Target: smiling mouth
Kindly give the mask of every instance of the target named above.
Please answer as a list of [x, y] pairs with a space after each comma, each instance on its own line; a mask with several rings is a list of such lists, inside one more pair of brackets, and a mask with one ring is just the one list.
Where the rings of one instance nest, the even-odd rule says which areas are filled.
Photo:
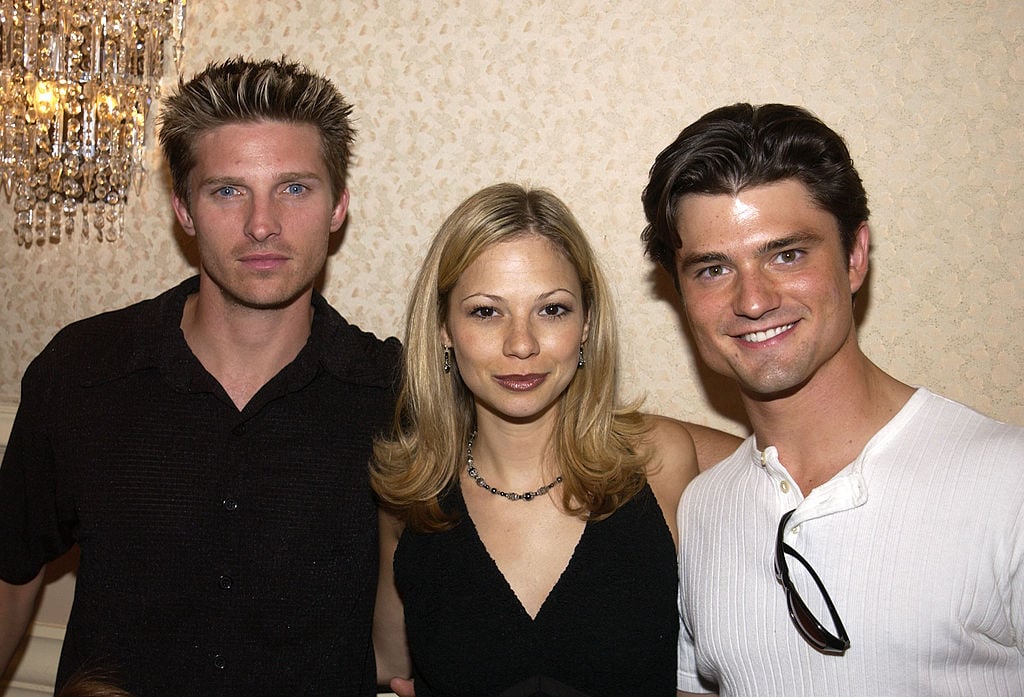
[[772, 328], [764, 331], [753, 332], [740, 335], [742, 340], [752, 343], [761, 343], [777, 336], [793, 327], [796, 323], [790, 323], [781, 326]]
[[542, 383], [546, 378], [546, 374], [527, 374], [525, 375], [505, 375], [495, 376], [495, 381], [506, 389], [518, 392], [527, 391], [533, 389]]

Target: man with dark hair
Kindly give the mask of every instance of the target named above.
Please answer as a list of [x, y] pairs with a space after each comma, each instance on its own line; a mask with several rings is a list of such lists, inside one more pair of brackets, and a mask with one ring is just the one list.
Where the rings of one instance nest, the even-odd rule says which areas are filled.
[[108, 670], [133, 695], [347, 695], [366, 697], [376, 692], [370, 627], [377, 574], [377, 522], [367, 476], [373, 438], [392, 420], [399, 343], [380, 340], [347, 323], [313, 288], [326, 260], [330, 235], [343, 226], [349, 197], [344, 183], [352, 138], [348, 104], [329, 81], [294, 62], [233, 60], [210, 66], [167, 99], [161, 114], [161, 141], [173, 175], [173, 207], [184, 232], [197, 240], [199, 275], [151, 300], [72, 324], [60, 332], [26, 370], [20, 405], [0, 473], [0, 663], [4, 667], [28, 624], [45, 564], [78, 543], [82, 562], [58, 675], [58, 688], [80, 667]]
[[674, 277], [700, 354], [712, 369], [737, 381], [754, 433], [734, 454], [692, 481], [679, 508], [681, 632], [678, 686], [688, 694], [717, 690], [723, 695], [1024, 695], [1024, 429], [992, 420], [922, 388], [909, 387], [876, 367], [859, 349], [854, 322], [854, 297], [868, 273], [869, 232], [866, 195], [842, 138], [806, 110], [793, 106], [737, 104], [710, 112], [686, 129], [658, 156], [643, 195], [647, 252]]

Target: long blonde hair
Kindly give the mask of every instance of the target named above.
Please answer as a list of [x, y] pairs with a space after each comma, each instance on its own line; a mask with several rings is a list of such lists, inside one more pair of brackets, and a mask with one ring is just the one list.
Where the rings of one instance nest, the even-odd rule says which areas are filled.
[[441, 226], [420, 269], [408, 307], [401, 383], [392, 437], [376, 441], [370, 479], [382, 505], [415, 530], [443, 530], [453, 522], [440, 506], [440, 497], [458, 481], [474, 419], [474, 399], [454, 368], [445, 374], [441, 330], [447, 319], [449, 295], [464, 271], [490, 246], [526, 235], [539, 235], [551, 242], [572, 263], [581, 281], [584, 309], [589, 315], [589, 336], [584, 348], [586, 367], [577, 372], [562, 397], [552, 445], [563, 476], [562, 494], [565, 510], [589, 520], [606, 517], [635, 495], [645, 482], [646, 457], [640, 445], [648, 429], [634, 406], [620, 408], [616, 401], [618, 338], [610, 292], [580, 225], [564, 203], [548, 191], [504, 183], [484, 188], [460, 204]]

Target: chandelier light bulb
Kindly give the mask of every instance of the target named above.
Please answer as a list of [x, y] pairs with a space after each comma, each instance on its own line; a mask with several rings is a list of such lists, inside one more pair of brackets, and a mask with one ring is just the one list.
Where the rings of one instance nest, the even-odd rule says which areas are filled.
[[150, 123], [149, 105], [156, 99], [168, 52], [172, 69], [180, 58], [186, 0], [0, 0], [0, 183], [15, 212], [15, 232], [19, 244], [30, 246], [80, 233], [86, 238], [117, 240], [123, 235], [124, 203], [131, 190], [138, 194], [144, 172], [144, 150]]

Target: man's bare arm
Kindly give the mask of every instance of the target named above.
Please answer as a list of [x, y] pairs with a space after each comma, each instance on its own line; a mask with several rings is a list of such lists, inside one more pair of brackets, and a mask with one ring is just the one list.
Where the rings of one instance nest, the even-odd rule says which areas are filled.
[[0, 673], [7, 668], [13, 655], [24, 635], [34, 613], [36, 600], [43, 585], [43, 569], [32, 581], [25, 584], [17, 585], [0, 581]]
[[690, 422], [682, 422], [689, 432], [693, 440], [697, 455], [698, 469], [704, 471], [733, 453], [742, 443], [742, 439], [732, 434], [710, 427]]

